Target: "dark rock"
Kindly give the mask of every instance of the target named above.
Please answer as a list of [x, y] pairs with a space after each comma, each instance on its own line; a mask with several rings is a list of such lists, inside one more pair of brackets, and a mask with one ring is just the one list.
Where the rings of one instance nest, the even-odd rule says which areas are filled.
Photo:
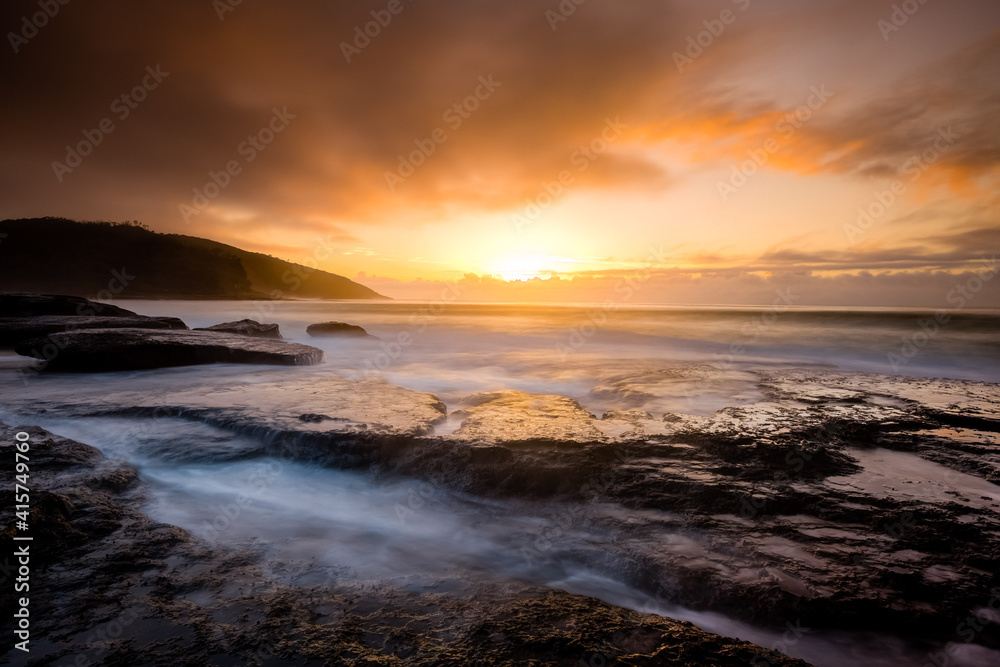
[[595, 426], [595, 417], [582, 408], [577, 401], [563, 396], [530, 394], [512, 389], [474, 394], [463, 399], [464, 408], [454, 413], [464, 421], [454, 435], [459, 440], [486, 443], [502, 442], [507, 445], [517, 443], [557, 443], [561, 444], [598, 442], [607, 441], [606, 435]]
[[[426, 480], [441, 492], [454, 491], [499, 502], [535, 503], [531, 512], [548, 520], [524, 538], [522, 553], [542, 567], [570, 561], [621, 580], [666, 605], [719, 613], [776, 629], [793, 620], [809, 627], [866, 632], [877, 618], [879, 630], [917, 643], [953, 641], [956, 622], [990, 601], [1000, 568], [1000, 491], [988, 482], [1000, 478], [1000, 407], [997, 384], [786, 369], [756, 373], [763, 401], [724, 408], [706, 417], [673, 412], [668, 421], [635, 409], [610, 411], [600, 420], [564, 397], [507, 392], [478, 393], [463, 402], [462, 427], [445, 435], [433, 434], [447, 413], [435, 396], [405, 390], [376, 379], [298, 378], [291, 382], [217, 385], [170, 391], [82, 392], [53, 400], [49, 383], [35, 383], [5, 395], [5, 408], [52, 418], [128, 414], [148, 417], [160, 409], [234, 432], [252, 433], [269, 445], [261, 451], [351, 470], [377, 470], [379, 480]], [[547, 630], [571, 622], [582, 638], [588, 619], [575, 613], [551, 622], [538, 615], [512, 628], [500, 616], [461, 611], [472, 625], [447, 626], [451, 636], [465, 637], [462, 651], [501, 650], [493, 664], [526, 664], [532, 655], [548, 662], [547, 646], [568, 655], [567, 636]], [[969, 643], [974, 650], [1000, 646], [1000, 633], [994, 623]], [[589, 546], [566, 536], [579, 529], [607, 536]], [[484, 595], [480, 602], [495, 611], [511, 601]], [[431, 658], [424, 664], [469, 664], [464, 653], [452, 663]], [[85, 515], [75, 497], [69, 498], [77, 508], [67, 522]], [[530, 607], [503, 607], [523, 619]], [[646, 664], [626, 653], [617, 664]], [[573, 610], [579, 597], [554, 601]], [[601, 648], [608, 663], [620, 653]], [[56, 463], [47, 459], [41, 469], [54, 471]], [[591, 649], [579, 647], [574, 664]], [[301, 618], [313, 618], [302, 601]], [[724, 664], [706, 656], [700, 664]], [[600, 611], [587, 601], [588, 615]]]
[[63, 295], [16, 293], [0, 293], [0, 317], [73, 316], [87, 316], [120, 317], [136, 316], [136, 313], [113, 305], [91, 301], [82, 297]]
[[307, 333], [312, 336], [372, 337], [362, 327], [339, 322], [330, 321], [329, 322], [314, 324], [307, 327]]
[[[357, 582], [329, 576], [318, 586], [291, 586], [275, 580], [271, 566], [251, 553], [227, 550], [175, 527], [153, 521], [143, 513], [143, 488], [118, 489], [114, 483], [94, 483], [107, 475], [132, 472], [130, 466], [105, 459], [98, 450], [33, 427], [22, 427], [31, 437], [33, 511], [31, 565], [42, 569], [46, 594], [31, 598], [31, 627], [42, 640], [31, 644], [31, 658], [39, 664], [243, 664], [287, 664], [492, 666], [606, 664], [638, 665], [807, 667], [805, 663], [745, 642], [702, 631], [688, 623], [619, 608], [593, 598], [513, 584], [501, 586], [469, 584], [469, 595], [448, 595], [395, 587], [389, 582]], [[14, 429], [0, 423], [0, 455], [14, 459]], [[10, 642], [0, 650], [1, 664], [25, 664]], [[13, 515], [1, 525], [5, 538], [16, 533]]]
[[45, 359], [46, 345], [51, 352], [53, 345], [57, 351], [47, 362], [46, 370], [94, 372], [129, 370], [216, 363], [238, 363], [284, 365], [312, 365], [320, 363], [324, 356], [322, 350], [304, 345], [208, 331], [178, 331], [129, 328], [125, 329], [84, 329], [51, 334], [47, 337], [25, 341], [15, 347], [17, 354]]
[[208, 327], [194, 329], [197, 331], [212, 331], [236, 334], [259, 338], [282, 339], [278, 324], [270, 323], [262, 323], [249, 319], [243, 319], [238, 321], [222, 323]]
[[553, 590], [537, 597], [498, 604], [488, 619], [474, 621], [461, 638], [461, 645], [469, 651], [470, 664], [521, 665], [598, 665], [611, 664], [640, 666], [671, 665], [686, 667], [709, 665], [780, 665], [808, 667], [806, 663], [743, 641], [720, 637], [689, 624], [654, 615], [647, 615], [614, 607], [599, 600]]
[[120, 328], [186, 330], [187, 326], [180, 319], [171, 317], [147, 317], [133, 314], [118, 316], [43, 315], [30, 317], [20, 317], [0, 318], [0, 346], [11, 347], [27, 340], [45, 337], [55, 333], [86, 329], [103, 329]]
[[352, 420], [344, 417], [332, 417], [324, 414], [310, 413], [306, 413], [299, 416], [299, 420], [309, 423], [321, 423], [327, 420], [332, 421], [347, 422]]
[[[447, 412], [445, 405], [433, 394], [408, 390], [375, 378], [355, 380], [324, 373], [272, 382], [221, 384], [208, 393], [201, 387], [174, 390], [165, 387], [155, 392], [146, 392], [141, 399], [132, 392], [125, 398], [109, 391], [102, 395], [76, 399], [83, 401], [97, 400], [101, 405], [81, 409], [144, 415], [175, 413], [224, 429], [249, 427], [258, 435], [266, 433], [275, 453], [282, 451], [286, 442], [300, 442], [303, 446], [299, 455], [305, 459], [339, 461], [377, 452], [379, 444], [367, 441], [371, 437], [387, 440], [387, 448], [399, 441], [414, 445], [414, 437], [432, 433], [435, 426], [445, 420]], [[43, 407], [37, 400], [33, 400], [33, 411]], [[315, 446], [320, 442], [338, 447]], [[357, 448], [352, 450], [351, 443], [357, 443]]]

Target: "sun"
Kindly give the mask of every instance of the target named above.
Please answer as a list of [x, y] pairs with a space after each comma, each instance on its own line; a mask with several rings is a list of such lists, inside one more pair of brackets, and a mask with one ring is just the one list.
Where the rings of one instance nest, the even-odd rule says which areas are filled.
[[535, 278], [548, 279], [554, 270], [554, 263], [559, 259], [546, 255], [524, 254], [506, 255], [497, 258], [490, 262], [488, 268], [489, 274], [498, 275], [506, 281], [523, 280], [529, 280]]

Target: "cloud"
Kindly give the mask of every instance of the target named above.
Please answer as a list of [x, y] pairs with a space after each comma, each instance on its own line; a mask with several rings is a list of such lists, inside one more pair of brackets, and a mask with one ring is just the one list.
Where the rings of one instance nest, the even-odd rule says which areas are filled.
[[[318, 238], [329, 235], [344, 247], [370, 246], [372, 229], [392, 229], [411, 239], [463, 216], [513, 212], [572, 163], [574, 152], [600, 138], [609, 117], [628, 126], [603, 155], [576, 174], [573, 191], [617, 194], [625, 204], [634, 196], [681, 192], [699, 169], [728, 164], [776, 134], [780, 122], [806, 102], [811, 86], [827, 83], [836, 94], [776, 152], [767, 170], [861, 180], [900, 176], [909, 158], [933, 144], [938, 129], [951, 124], [960, 135], [920, 185], [946, 182], [959, 189], [965, 207], [983, 207], [981, 178], [995, 174], [1000, 148], [995, 120], [1000, 108], [1000, 35], [989, 27], [990, 3], [928, 6], [886, 45], [875, 24], [891, 11], [892, 2], [864, 0], [812, 3], [779, 0], [709, 5], [691, 0], [587, 1], [554, 30], [545, 14], [559, 3], [522, 0], [410, 2], [348, 63], [342, 49], [385, 3], [246, 2], [220, 19], [211, 3], [137, 3], [118, 0], [67, 5], [17, 53], [3, 51], [5, 151], [0, 158], [0, 177], [7, 192], [0, 215], [143, 220], [155, 229], [210, 237], [266, 252], [307, 254]], [[946, 248], [944, 241], [897, 234], [896, 246], [855, 252], [784, 246], [774, 231], [760, 229], [775, 248], [761, 257], [715, 251], [718, 261], [770, 267], [895, 268], [925, 266], [958, 267], [971, 249]], [[116, 127], [59, 183], [51, 167], [108, 116]], [[681, 73], [674, 58], [727, 7], [737, 18]], [[126, 118], [118, 118], [111, 105], [143, 80], [148, 65], [170, 73]], [[446, 137], [405, 181], [391, 190], [385, 178], [440, 128]], [[241, 167], [206, 208], [185, 222], [178, 206], [193, 202], [233, 160]], [[295, 117], [250, 161], [240, 147], [267, 127], [276, 107]], [[0, 7], [2, 32], [16, 31], [37, 3], [17, 0]], [[484, 99], [474, 98], [483, 76], [499, 83]], [[718, 245], [707, 225], [700, 247]], [[936, 23], [940, 26], [928, 38], [921, 28]], [[992, 224], [984, 212], [977, 225]]]
[[[394, 298], [427, 301], [459, 301], [476, 302], [487, 301], [535, 303], [568, 302], [606, 306], [609, 311], [641, 304], [713, 305], [718, 304], [766, 307], [774, 303], [779, 294], [791, 294], [798, 306], [837, 306], [904, 307], [928, 309], [945, 309], [955, 307], [947, 301], [950, 292], [977, 275], [972, 272], [919, 271], [859, 272], [854, 274], [822, 275], [806, 271], [784, 271], [767, 275], [739, 270], [709, 271], [696, 273], [674, 270], [645, 273], [633, 271], [618, 275], [582, 276], [507, 282], [493, 277], [469, 274], [455, 281], [403, 281], [375, 276], [361, 276], [354, 278], [369, 287]], [[1000, 308], [1000, 291], [989, 282], [967, 305], [971, 308]], [[978, 269], [985, 270], [989, 264], [981, 263]]]
[[[1000, 129], [995, 122], [1000, 110], [1000, 32], [993, 32], [930, 66], [901, 77], [888, 86], [865, 92], [829, 86], [830, 104], [811, 109], [805, 107], [812, 91], [828, 88], [818, 81], [789, 104], [747, 97], [732, 86], [698, 92], [698, 104], [657, 125], [661, 137], [694, 138], [705, 144], [698, 154], [702, 158], [747, 159], [746, 151], [759, 149], [768, 139], [776, 140], [782, 148], [768, 164], [769, 168], [806, 174], [835, 173], [864, 177], [904, 177], [931, 167], [959, 186], [987, 174], [996, 174], [1000, 158]], [[798, 124], [793, 116], [798, 109], [804, 112]], [[922, 184], [941, 182], [926, 177]]]
[[[238, 154], [239, 143], [265, 126], [275, 106], [296, 115], [289, 128], [228, 186], [217, 203], [299, 218], [321, 211], [332, 217], [377, 224], [414, 208], [439, 209], [443, 204], [493, 209], [515, 205], [564, 167], [573, 149], [601, 131], [605, 118], [629, 110], [648, 84], [646, 68], [662, 66], [668, 56], [664, 41], [670, 30], [671, 3], [647, 1], [626, 12], [597, 3], [581, 9], [571, 25], [553, 34], [539, 5], [527, 2], [411, 3], [348, 65], [340, 49], [381, 5], [291, 2], [280, 6], [245, 3], [220, 22], [210, 4], [142, 5], [108, 0], [83, 7], [66, 6], [19, 54], [3, 54], [10, 92], [3, 110], [7, 126], [14, 127], [1, 168], [4, 181], [17, 184], [25, 208], [58, 198], [58, 212], [83, 217], [111, 217], [129, 207], [112, 203], [120, 193], [138, 193], [156, 228], [181, 229], [180, 215], [168, 213]], [[660, 179], [660, 169], [636, 156], [618, 155], [588, 173], [585, 186], [598, 187]], [[384, 175], [438, 128], [446, 130], [447, 139], [397, 194], [390, 193]], [[107, 116], [115, 120], [115, 129], [60, 185], [50, 167]], [[141, 80], [146, 65], [159, 65], [170, 75], [126, 119], [116, 120], [109, 108]], [[465, 119], [452, 111], [478, 89], [480, 76], [493, 77], [501, 85]], [[33, 3], [13, 2], [4, 7], [4, 26], [15, 26]], [[656, 26], [648, 21], [648, 11], [659, 17]]]

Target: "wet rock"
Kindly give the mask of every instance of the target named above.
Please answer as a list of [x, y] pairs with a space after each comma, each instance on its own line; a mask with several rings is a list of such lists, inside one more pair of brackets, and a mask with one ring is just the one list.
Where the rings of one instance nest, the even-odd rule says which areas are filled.
[[[723, 640], [690, 624], [656, 616], [645, 615], [616, 608], [594, 599], [553, 591], [539, 597], [500, 605], [489, 620], [474, 623], [469, 633], [459, 641], [470, 648], [470, 657], [485, 664], [518, 664], [574, 665], [613, 664], [644, 666], [666, 665], [689, 666], [738, 664], [743, 665], [769, 664], [807, 667], [807, 663], [789, 658], [746, 642]], [[583, 653], [576, 662], [566, 658]], [[586, 647], [601, 646], [600, 650], [582, 649]]]
[[[436, 492], [457, 491], [498, 502], [528, 503], [542, 516], [550, 517], [560, 530], [526, 539], [527, 556], [551, 567], [574, 562], [685, 608], [722, 613], [775, 628], [797, 618], [806, 626], [866, 631], [877, 618], [879, 630], [915, 640], [953, 641], [955, 624], [991, 601], [1000, 568], [1000, 488], [992, 483], [1000, 466], [999, 386], [983, 383], [787, 370], [756, 373], [759, 401], [727, 407], [707, 416], [635, 408], [608, 412], [599, 420], [569, 398], [500, 391], [473, 395], [453, 414], [464, 423], [446, 437], [433, 434], [446, 412], [436, 397], [369, 380], [361, 381], [317, 374], [292, 381], [219, 385], [165, 393], [67, 394], [58, 401], [22, 390], [8, 399], [12, 410], [48, 410], [50, 416], [154, 414], [156, 409], [260, 438], [268, 451], [353, 469], [378, 468], [380, 479], [426, 481]], [[979, 646], [1000, 646], [997, 630], [991, 626], [974, 637]], [[601, 536], [590, 544], [566, 537], [580, 532]], [[974, 428], [954, 425], [962, 417], [976, 420]], [[355, 646], [352, 660], [374, 648]], [[796, 395], [796, 386], [809, 387], [810, 396]]]
[[463, 408], [453, 414], [462, 419], [462, 424], [452, 437], [460, 440], [491, 443], [503, 442], [509, 446], [515, 446], [519, 443], [554, 443], [563, 444], [606, 441], [606, 436], [594, 426], [595, 417], [583, 409], [577, 401], [563, 396], [530, 394], [518, 391], [497, 391], [472, 395], [462, 400]]
[[755, 385], [759, 379], [749, 372], [733, 370], [721, 370], [705, 364], [689, 364], [659, 368], [649, 368], [643, 365], [633, 365], [625, 363], [621, 373], [601, 379], [590, 391], [590, 396], [603, 402], [612, 401], [624, 409], [640, 407], [653, 414], [665, 412], [687, 412], [707, 408], [720, 408], [761, 399]]
[[[121, 527], [122, 510], [110, 501], [114, 493], [123, 491], [130, 484], [121, 484], [122, 480], [135, 478], [135, 469], [130, 465], [106, 460], [97, 449], [47, 432], [36, 427], [22, 427], [15, 429], [0, 423], [1, 449], [14, 458], [14, 434], [19, 431], [28, 432], [30, 449], [26, 455], [30, 459], [31, 481], [31, 510], [28, 522], [28, 533], [39, 546], [31, 551], [38, 556], [37, 562], [32, 556], [32, 564], [41, 565], [58, 561], [62, 556], [73, 553], [76, 547], [99, 540]], [[15, 531], [12, 514], [9, 524], [4, 526], [6, 534], [12, 536]]]
[[[1000, 559], [994, 536], [1000, 534], [1000, 488], [990, 484], [1000, 469], [1000, 425], [993, 426], [1000, 402], [1000, 387], [983, 383], [794, 371], [759, 374], [759, 390], [768, 400], [725, 408], [708, 417], [670, 413], [656, 420], [639, 409], [609, 411], [600, 421], [553, 398], [501, 393], [472, 401], [487, 411], [450, 437], [490, 441], [489, 457], [474, 449], [454, 478], [454, 487], [491, 497], [600, 501], [627, 508], [602, 520], [599, 513], [584, 511], [570, 515], [589, 526], [600, 525], [632, 545], [620, 548], [605, 544], [591, 557], [596, 564], [613, 552], [621, 563], [632, 560], [635, 580], [662, 582], [666, 572], [673, 602], [692, 608], [712, 608], [767, 624], [795, 615], [814, 625], [864, 628], [868, 619], [878, 616], [882, 628], [905, 635], [935, 635], [964, 612], [989, 601]], [[598, 428], [605, 436], [571, 449], [556, 448], [546, 439], [548, 418], [558, 425], [567, 445], [579, 442], [570, 436]], [[977, 428], [951, 427], [966, 404]], [[999, 638], [984, 632], [976, 640], [990, 647]], [[903, 450], [897, 457], [872, 448], [888, 446]], [[795, 388], [807, 387], [804, 398]]]
[[[157, 523], [142, 513], [142, 488], [118, 489], [93, 483], [117, 467], [93, 449], [35, 428], [25, 428], [30, 434], [34, 491], [39, 499], [31, 563], [43, 575], [45, 594], [31, 596], [32, 664], [304, 664], [492, 666], [601, 664], [658, 665], [738, 667], [749, 664], [807, 667], [805, 663], [742, 641], [722, 637], [665, 617], [628, 611], [591, 598], [516, 584], [491, 585], [467, 582], [465, 589], [449, 594], [417, 592], [381, 582], [350, 582], [329, 571], [317, 586], [292, 586], [275, 579], [274, 567], [255, 552], [223, 549], [173, 526]], [[13, 459], [13, 429], [0, 423], [0, 454]], [[0, 651], [0, 661], [22, 664], [10, 641]], [[12, 520], [3, 533], [14, 532]]]
[[[179, 331], [127, 328], [79, 330], [51, 334], [47, 338], [24, 341], [15, 347], [16, 353], [46, 360], [46, 370], [85, 372], [117, 371], [217, 363], [269, 364], [297, 366], [319, 364], [323, 359], [323, 351], [304, 345], [208, 331]], [[47, 354], [50, 348], [55, 348], [54, 356]]]
[[342, 467], [365, 467], [402, 448], [417, 446], [414, 437], [430, 434], [436, 425], [445, 419], [446, 407], [436, 396], [395, 386], [377, 378], [354, 380], [327, 373], [311, 373], [301, 378], [274, 382], [220, 383], [208, 391], [201, 387], [188, 390], [162, 391], [156, 394], [125, 392], [76, 403], [72, 409], [77, 413], [123, 416], [174, 416], [205, 423], [236, 433], [251, 435], [267, 442], [267, 452], [300, 460], [317, 460]]
[[653, 420], [653, 416], [648, 411], [637, 409], [630, 410], [614, 410], [606, 412], [602, 417], [602, 420], [615, 420], [624, 421], [632, 423], [641, 423]]
[[44, 315], [46, 316], [28, 317], [0, 318], [0, 346], [12, 347], [29, 340], [47, 337], [52, 334], [78, 330], [120, 328], [130, 328], [160, 330], [186, 330], [187, 326], [179, 318], [165, 317], [147, 317], [135, 315], [107, 316], [82, 316]]
[[77, 316], [126, 317], [137, 316], [134, 312], [109, 304], [96, 302], [77, 296], [19, 293], [0, 293], [0, 318], [13, 318], [47, 316]]
[[229, 333], [261, 338], [282, 339], [278, 324], [270, 323], [262, 323], [249, 319], [243, 319], [238, 321], [222, 323], [208, 327], [194, 329], [197, 331], [213, 331], [225, 333]]
[[374, 337], [367, 333], [366, 330], [359, 326], [333, 321], [309, 325], [306, 331], [310, 336], [321, 337]]
[[147, 317], [119, 307], [72, 296], [5, 293], [0, 295], [0, 346], [12, 347], [28, 340], [45, 337], [55, 333], [86, 329], [126, 328], [186, 330], [187, 326], [179, 318], [167, 317]]

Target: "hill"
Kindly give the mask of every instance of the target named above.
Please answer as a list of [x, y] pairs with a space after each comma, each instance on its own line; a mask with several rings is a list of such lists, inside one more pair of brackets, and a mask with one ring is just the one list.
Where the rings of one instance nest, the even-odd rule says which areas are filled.
[[0, 290], [18, 292], [73, 294], [94, 297], [104, 290], [111, 290], [117, 298], [146, 298], [251, 299], [274, 298], [372, 299], [388, 298], [342, 276], [209, 240], [185, 235], [156, 233], [137, 223], [80, 222], [59, 218], [0, 220]]

